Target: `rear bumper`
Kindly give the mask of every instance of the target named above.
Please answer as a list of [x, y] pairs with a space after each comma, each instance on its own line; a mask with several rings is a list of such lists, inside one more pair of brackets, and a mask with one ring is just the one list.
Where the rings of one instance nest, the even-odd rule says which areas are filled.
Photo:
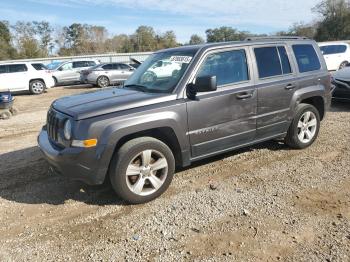
[[38, 144], [40, 149], [44, 155], [50, 165], [54, 171], [70, 179], [75, 180], [82, 181], [90, 185], [98, 185], [103, 183], [107, 172], [107, 167], [99, 168], [99, 161], [96, 157], [95, 150], [93, 149], [75, 148], [66, 148], [62, 149], [58, 148], [51, 143], [48, 136], [47, 132], [44, 128], [40, 133], [38, 137]]

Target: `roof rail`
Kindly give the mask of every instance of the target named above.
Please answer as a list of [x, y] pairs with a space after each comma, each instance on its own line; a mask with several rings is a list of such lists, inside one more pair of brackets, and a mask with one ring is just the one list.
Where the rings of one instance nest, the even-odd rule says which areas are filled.
[[246, 41], [263, 40], [305, 40], [309, 39], [309, 38], [301, 36], [263, 36], [261, 37], [248, 37], [244, 40]]

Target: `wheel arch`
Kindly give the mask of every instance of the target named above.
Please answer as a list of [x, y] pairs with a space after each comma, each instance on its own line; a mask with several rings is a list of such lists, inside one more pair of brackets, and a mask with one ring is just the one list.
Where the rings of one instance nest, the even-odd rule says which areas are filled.
[[181, 153], [181, 147], [174, 130], [170, 127], [165, 126], [163, 127], [159, 127], [140, 131], [133, 133], [128, 134], [120, 138], [117, 143], [116, 143], [114, 148], [113, 153], [116, 153], [119, 149], [122, 146], [129, 141], [136, 138], [143, 137], [151, 137], [159, 140], [166, 144], [170, 149], [173, 153], [175, 160], [176, 167], [177, 166], [183, 166], [183, 157]]
[[313, 105], [318, 111], [320, 115], [320, 119], [323, 120], [325, 115], [325, 103], [323, 97], [319, 96], [314, 96], [301, 100], [302, 101], [299, 103], [303, 103]]

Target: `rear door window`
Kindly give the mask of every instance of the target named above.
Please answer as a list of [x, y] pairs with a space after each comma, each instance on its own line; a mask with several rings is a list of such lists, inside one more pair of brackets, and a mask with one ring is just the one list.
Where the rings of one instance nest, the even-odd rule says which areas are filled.
[[113, 69], [113, 65], [111, 64], [107, 64], [101, 67], [105, 70], [112, 70]]
[[86, 67], [86, 63], [83, 61], [76, 61], [78, 62], [73, 62], [73, 68], [79, 68]]
[[284, 46], [271, 46], [269, 47], [264, 47], [254, 48], [254, 51], [260, 79], [288, 74], [293, 73], [291, 68], [290, 63], [286, 49]]
[[217, 76], [217, 85], [220, 86], [241, 82], [249, 80], [249, 75], [248, 71], [247, 60], [245, 50], [234, 50], [230, 51], [212, 54], [207, 57], [205, 61], [202, 65], [197, 76]]
[[121, 64], [119, 65], [121, 70], [129, 70], [130, 69], [129, 66], [124, 64]]
[[279, 45], [278, 50], [281, 62], [282, 68], [282, 70], [283, 74], [287, 74], [292, 73], [292, 72], [289, 59], [285, 47]]
[[319, 59], [313, 45], [307, 44], [299, 44], [297, 45], [293, 45], [293, 49], [297, 62], [300, 74], [301, 73], [313, 71], [320, 70], [321, 66]]
[[8, 65], [8, 69], [10, 73], [24, 72], [27, 71], [27, 68], [25, 64], [11, 64], [13, 65]]

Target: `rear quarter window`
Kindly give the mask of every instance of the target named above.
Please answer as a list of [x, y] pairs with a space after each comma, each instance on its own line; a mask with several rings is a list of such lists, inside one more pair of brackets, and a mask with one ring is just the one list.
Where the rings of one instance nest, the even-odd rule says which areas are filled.
[[297, 62], [300, 74], [301, 73], [315, 71], [321, 69], [321, 65], [317, 54], [313, 46], [314, 45], [306, 44], [297, 44], [299, 45], [294, 45], [292, 46]]
[[7, 73], [7, 66], [5, 65], [0, 65], [0, 74]]
[[24, 64], [15, 64], [11, 65], [8, 65], [9, 72], [12, 73], [23, 72], [27, 71], [27, 66]]

